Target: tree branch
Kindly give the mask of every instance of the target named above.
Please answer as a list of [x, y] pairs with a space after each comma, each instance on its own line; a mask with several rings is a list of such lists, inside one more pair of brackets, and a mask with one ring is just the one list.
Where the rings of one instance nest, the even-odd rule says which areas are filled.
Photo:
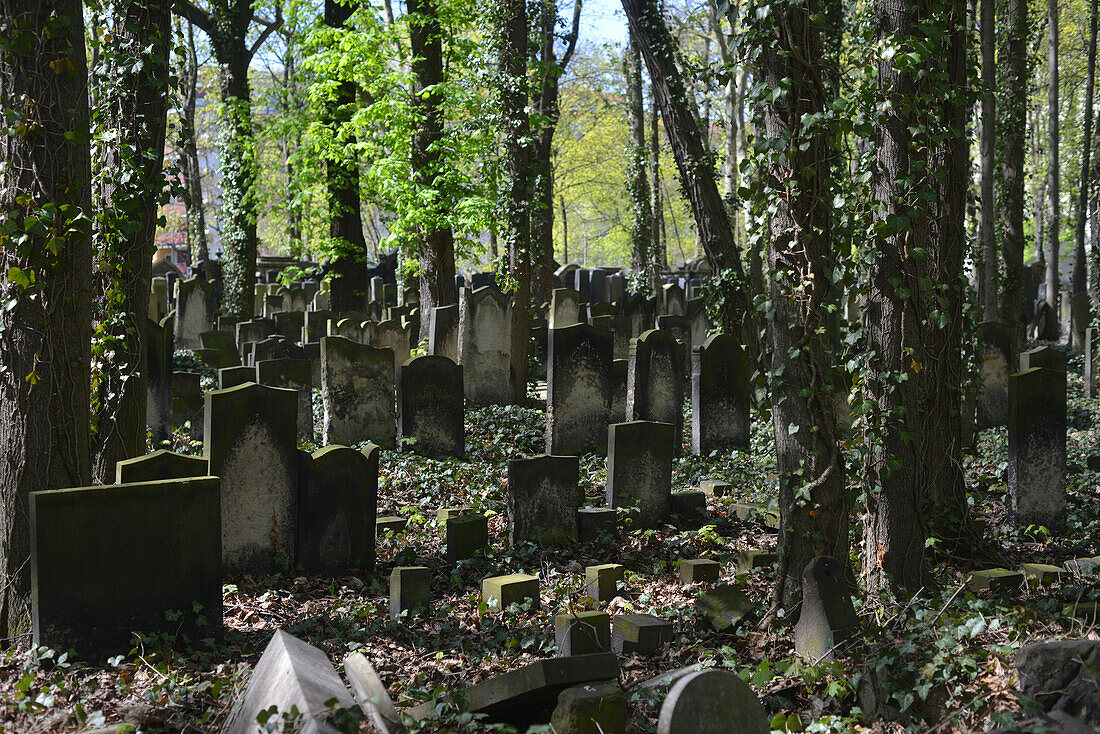
[[265, 27], [248, 52], [250, 62], [270, 35], [281, 27], [283, 22], [281, 3], [276, 3], [275, 20], [269, 21], [254, 15], [252, 20], [265, 26]]
[[575, 0], [571, 31], [568, 39], [568, 43], [560, 65], [562, 71], [568, 65], [574, 52], [579, 34], [579, 27], [582, 5], [582, 0]]
[[214, 26], [214, 20], [210, 13], [200, 8], [189, 0], [180, 0], [177, 4], [176, 9], [177, 13], [202, 30], [209, 35], [213, 32]]

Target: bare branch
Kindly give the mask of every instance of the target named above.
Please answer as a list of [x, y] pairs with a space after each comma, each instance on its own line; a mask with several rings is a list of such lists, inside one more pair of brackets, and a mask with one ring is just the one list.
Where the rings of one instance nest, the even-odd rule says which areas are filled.
[[250, 61], [252, 59], [270, 35], [281, 27], [283, 22], [281, 3], [277, 3], [275, 17], [273, 20], [269, 21], [258, 16], [254, 15], [252, 20], [265, 26], [263, 30], [250, 49], [248, 53]]
[[567, 47], [562, 59], [560, 66], [562, 70], [568, 65], [574, 52], [579, 34], [579, 27], [582, 5], [582, 0], [575, 0], [571, 31], [568, 37]]
[[214, 29], [214, 20], [210, 13], [200, 8], [190, 0], [181, 0], [177, 4], [176, 9], [179, 14], [190, 22], [195, 25], [208, 34], [212, 33]]

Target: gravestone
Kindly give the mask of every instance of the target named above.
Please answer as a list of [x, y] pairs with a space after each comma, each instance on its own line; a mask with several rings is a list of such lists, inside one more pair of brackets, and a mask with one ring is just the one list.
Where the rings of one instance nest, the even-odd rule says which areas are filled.
[[573, 272], [573, 279], [572, 288], [578, 292], [583, 303], [588, 303], [590, 298], [590, 270], [579, 268]]
[[257, 382], [256, 368], [251, 366], [240, 366], [223, 368], [218, 371], [219, 383], [219, 389], [225, 389], [249, 382]]
[[343, 337], [325, 337], [321, 342], [322, 380], [322, 396], [324, 407], [324, 443], [350, 445], [369, 440], [387, 448], [394, 448], [396, 440], [396, 418], [394, 400], [395, 393], [392, 349], [357, 344]]
[[374, 348], [391, 349], [391, 360], [392, 370], [391, 381], [395, 377], [398, 367], [409, 360], [411, 352], [410, 346], [411, 334], [411, 329], [394, 320], [387, 320], [375, 325], [370, 343]]
[[661, 708], [657, 729], [657, 734], [767, 734], [771, 729], [768, 715], [752, 688], [731, 670], [709, 669], [691, 673], [678, 680], [670, 689]]
[[616, 681], [602, 681], [570, 687], [561, 692], [551, 718], [551, 730], [556, 734], [625, 734], [629, 715], [629, 706], [626, 694]]
[[1011, 370], [1011, 356], [1012, 342], [1010, 329], [1001, 323], [988, 321], [978, 324], [978, 337], [979, 341], [977, 359], [981, 389], [978, 396], [977, 409], [977, 424], [979, 429], [1007, 425], [1010, 407], [1008, 385]]
[[168, 286], [168, 280], [164, 277], [153, 277], [151, 281], [150, 298], [148, 310], [148, 318], [152, 321], [159, 323], [168, 313], [169, 309]]
[[200, 477], [207, 476], [208, 467], [206, 459], [176, 453], [161, 449], [143, 456], [116, 462], [115, 484], [119, 484]]
[[617, 302], [624, 296], [626, 284], [625, 278], [621, 272], [617, 272], [608, 275], [607, 278], [609, 300], [612, 302]]
[[365, 344], [369, 342], [373, 331], [372, 326], [372, 322], [366, 321], [359, 321], [358, 318], [343, 318], [338, 320], [330, 320], [330, 325], [328, 336], [337, 336], [346, 338], [356, 343]]
[[446, 559], [449, 564], [472, 557], [479, 551], [488, 547], [488, 518], [481, 514], [468, 513], [450, 517], [445, 520]]
[[211, 329], [216, 311], [214, 299], [213, 287], [208, 281], [197, 278], [178, 281], [174, 331], [177, 349], [192, 349], [201, 347], [200, 334]]
[[609, 423], [620, 423], [626, 421], [627, 381], [629, 363], [627, 359], [614, 359], [611, 364], [610, 379], [611, 389], [610, 412]]
[[590, 270], [589, 277], [589, 288], [587, 301], [590, 303], [605, 303], [609, 302], [607, 286], [607, 275], [605, 271], [598, 269]]
[[[305, 291], [299, 287], [291, 287], [284, 293], [284, 299], [288, 306], [289, 312], [293, 312], [304, 313], [310, 300]], [[301, 338], [300, 333], [298, 338]]]
[[328, 335], [328, 325], [329, 319], [333, 317], [333, 313], [328, 309], [309, 311], [305, 312], [302, 338], [305, 343], [314, 343], [319, 342], [321, 338]]
[[159, 324], [151, 321], [146, 322], [146, 360], [147, 380], [146, 425], [150, 427], [154, 440], [159, 441], [170, 439], [171, 435], [173, 412], [173, 331], [174, 319], [166, 315]]
[[683, 289], [678, 283], [666, 283], [661, 287], [660, 298], [660, 302], [661, 310], [659, 315], [682, 316], [686, 316], [686, 297]]
[[255, 316], [262, 316], [263, 312], [263, 304], [266, 293], [266, 286], [258, 281], [253, 287], [252, 314]]
[[379, 447], [369, 443], [361, 452], [342, 446], [327, 446], [310, 455], [303, 452], [300, 458], [300, 495], [296, 555], [298, 562], [308, 574], [341, 575], [352, 569], [368, 572], [373, 571], [375, 563], [375, 520], [377, 504]]
[[421, 455], [436, 458], [448, 456], [461, 457], [465, 454], [464, 428], [463, 368], [445, 357], [432, 355], [427, 355], [411, 359], [399, 368], [397, 384], [398, 428], [401, 446]]
[[801, 612], [794, 633], [795, 651], [815, 664], [821, 661], [830, 661], [834, 659], [836, 646], [858, 632], [859, 621], [852, 603], [842, 564], [835, 558], [819, 555], [808, 562], [803, 573]]
[[565, 328], [580, 323], [579, 315], [580, 293], [570, 288], [557, 288], [551, 292], [551, 301], [548, 316], [548, 328], [553, 329]]
[[1018, 527], [1025, 528], [1030, 525], [1040, 525], [1052, 530], [1062, 529], [1065, 520], [1066, 481], [1066, 373], [1046, 368], [1033, 368], [1010, 376], [1010, 384], [1012, 405], [1009, 422], [1008, 482], [1011, 501], [1010, 513]]
[[29, 494], [30, 562], [31, 601], [34, 644], [58, 650], [75, 649], [83, 659], [94, 660], [131, 650], [133, 632], [160, 633], [194, 643], [205, 637], [220, 638], [222, 625], [222, 568], [218, 478], [206, 477], [34, 492]]
[[743, 348], [734, 336], [721, 334], [710, 337], [692, 353], [692, 452], [697, 456], [708, 456], [712, 452], [748, 448], [750, 439], [749, 407], [751, 390], [748, 360]]
[[673, 636], [673, 625], [669, 620], [646, 614], [619, 614], [614, 618], [612, 633], [612, 652], [619, 655], [636, 654], [646, 656], [655, 654], [663, 644], [671, 641]]
[[520, 573], [506, 575], [486, 578], [482, 582], [482, 600], [491, 607], [495, 607], [497, 611], [503, 611], [513, 604], [520, 604], [530, 601], [532, 609], [540, 608], [539, 577]]
[[669, 333], [659, 330], [645, 331], [632, 345], [628, 364], [626, 421], [656, 421], [673, 425], [672, 444], [673, 451], [678, 454], [680, 450], [683, 427], [683, 395], [684, 377], [682, 359], [682, 348]]
[[458, 357], [458, 304], [452, 304], [444, 306], [433, 307], [431, 311], [428, 342], [428, 354], [447, 358], [457, 363]]
[[612, 346], [612, 332], [582, 324], [576, 324], [570, 327], [549, 330], [548, 348], [546, 438], [546, 453], [557, 455], [577, 455], [595, 451], [601, 453], [606, 449], [607, 427], [610, 418]]
[[274, 359], [259, 361], [254, 368], [258, 383], [273, 387], [291, 389], [297, 392], [298, 413], [297, 428], [300, 436], [313, 441], [314, 430], [312, 368], [309, 359]]
[[397, 566], [391, 573], [389, 583], [389, 613], [391, 619], [397, 619], [403, 612], [410, 616], [420, 611], [427, 612], [430, 608], [430, 572], [428, 568], [417, 566]]
[[680, 345], [683, 358], [682, 364], [686, 367], [690, 365], [693, 345], [692, 340], [691, 322], [686, 317], [678, 316], [662, 315], [657, 318], [656, 323], [659, 330], [668, 332]]
[[252, 344], [250, 356], [248, 363], [253, 366], [264, 360], [283, 359], [303, 359], [303, 351], [302, 347], [280, 335], [272, 335], [267, 338]]
[[295, 391], [247, 383], [236, 387], [208, 392], [205, 397], [205, 452], [210, 474], [221, 478], [222, 538], [223, 565], [226, 575], [273, 572], [276, 568], [276, 554], [283, 553], [292, 568], [294, 563], [298, 492], [297, 417], [297, 396]]
[[651, 528], [662, 524], [669, 518], [671, 499], [671, 478], [673, 455], [673, 428], [672, 424], [646, 421], [631, 421], [609, 426], [606, 492], [607, 506], [614, 509], [629, 507], [638, 508], [631, 515], [636, 527]]
[[708, 320], [705, 304], [702, 298], [692, 298], [687, 303], [687, 312], [686, 316], [690, 325], [690, 340], [692, 345], [692, 349], [701, 345], [705, 342], [711, 325]]
[[172, 381], [172, 421], [175, 426], [181, 426], [190, 421], [190, 438], [197, 438], [201, 436], [201, 429], [203, 406], [203, 394], [201, 384], [202, 377], [200, 373], [185, 371], [173, 372]]
[[617, 515], [616, 510], [605, 507], [582, 507], [578, 512], [578, 531], [579, 541], [583, 543], [599, 539], [602, 534], [614, 534], [616, 529]]
[[236, 342], [243, 356], [251, 356], [251, 350], [245, 351], [245, 344], [259, 342], [265, 339], [274, 332], [275, 325], [273, 320], [259, 318], [238, 323], [236, 327]]
[[275, 314], [275, 321], [276, 327], [274, 332], [281, 335], [291, 342], [299, 342], [303, 341], [305, 311], [288, 310]]
[[282, 295], [270, 293], [270, 285], [269, 292], [263, 296], [263, 308], [262, 313], [265, 318], [273, 319], [278, 314], [284, 312], [287, 308]]
[[1062, 372], [1067, 372], [1067, 358], [1065, 352], [1051, 346], [1044, 346], [1020, 353], [1020, 372], [1030, 369], [1042, 367]]
[[202, 348], [213, 350], [217, 355], [217, 368], [238, 366], [241, 364], [240, 354], [232, 333], [221, 331], [207, 331], [199, 335]]
[[554, 616], [555, 640], [559, 655], [569, 656], [584, 654], [592, 654], [610, 651], [610, 619], [607, 612], [592, 610], [588, 611], [574, 611]]
[[585, 567], [585, 594], [594, 601], [598, 603], [608, 603], [618, 594], [618, 587], [624, 580], [625, 568], [620, 564], [603, 564]]
[[462, 290], [459, 304], [459, 362], [463, 368], [465, 397], [471, 407], [509, 404], [513, 402], [513, 391], [511, 371], [511, 315], [512, 305], [510, 299], [496, 289], [486, 287], [472, 291]]
[[345, 659], [343, 666], [344, 671], [358, 704], [378, 734], [407, 734], [407, 728], [402, 724], [402, 720], [385, 686], [374, 669], [361, 652], [356, 652]]
[[543, 545], [560, 545], [578, 541], [577, 517], [582, 493], [579, 487], [579, 458], [572, 456], [543, 456], [509, 460], [507, 504], [509, 541], [513, 545], [527, 540]]

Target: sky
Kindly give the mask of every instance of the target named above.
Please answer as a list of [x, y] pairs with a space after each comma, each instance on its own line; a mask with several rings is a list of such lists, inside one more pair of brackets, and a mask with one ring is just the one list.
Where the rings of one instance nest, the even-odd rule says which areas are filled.
[[[620, 0], [589, 0], [582, 5], [580, 36], [580, 40], [599, 44], [611, 42], [616, 43], [623, 43], [626, 39], [626, 22]], [[564, 8], [561, 15], [568, 16]]]

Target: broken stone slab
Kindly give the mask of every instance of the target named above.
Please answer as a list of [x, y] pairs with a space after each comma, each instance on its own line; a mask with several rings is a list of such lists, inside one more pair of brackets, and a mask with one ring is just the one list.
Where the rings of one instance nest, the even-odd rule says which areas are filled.
[[970, 591], [977, 592], [988, 589], [992, 592], [1010, 591], [1018, 589], [1023, 582], [1024, 576], [1021, 572], [1008, 570], [1003, 568], [990, 569], [974, 571], [970, 574], [967, 586]]
[[1069, 560], [1064, 563], [1063, 567], [1068, 571], [1084, 575], [1095, 575], [1100, 569], [1100, 556], [1086, 557]]
[[1084, 639], [1070, 640], [1048, 640], [1027, 645], [1017, 652], [1015, 661], [1019, 677], [1019, 689], [1023, 695], [1037, 702], [1044, 711], [1060, 711], [1075, 717], [1081, 717], [1089, 724], [1100, 725], [1100, 641]]
[[794, 637], [795, 649], [798, 654], [814, 662], [833, 659], [835, 646], [858, 631], [859, 622], [852, 603], [842, 566], [837, 559], [825, 555], [812, 559], [806, 566], [803, 573], [803, 599], [800, 616], [795, 628]]
[[339, 730], [329, 722], [330, 710], [327, 703], [334, 698], [341, 708], [351, 708], [355, 703], [325, 653], [282, 630], [277, 630], [265, 650], [235, 705], [224, 730], [224, 734], [254, 734], [263, 730], [257, 719], [259, 715], [275, 706], [274, 721], [296, 707], [299, 714], [299, 725], [312, 724], [312, 731], [327, 734], [336, 734]]
[[662, 645], [672, 640], [673, 634], [673, 624], [668, 620], [647, 614], [617, 615], [614, 619], [611, 644], [613, 653], [621, 655], [636, 654], [646, 656], [655, 654]]
[[690, 584], [700, 582], [714, 582], [718, 580], [722, 565], [712, 559], [690, 559], [680, 561], [679, 572], [681, 583]]
[[706, 495], [713, 497], [725, 497], [731, 494], [732, 487], [727, 481], [716, 479], [705, 479], [700, 484], [700, 491]]
[[404, 734], [407, 730], [401, 721], [401, 717], [380, 678], [364, 654], [355, 652], [344, 661], [343, 668], [354, 693], [354, 697], [367, 717], [380, 734]]
[[779, 512], [761, 503], [732, 503], [727, 506], [741, 522], [758, 522], [771, 529], [777, 530], [779, 526]]
[[608, 682], [583, 684], [565, 689], [559, 696], [557, 706], [552, 714], [551, 726], [554, 734], [623, 734], [626, 730], [628, 715], [628, 705], [627, 696], [617, 682]]
[[615, 530], [617, 512], [610, 508], [595, 508], [587, 507], [579, 509], [577, 514], [578, 526], [578, 538], [580, 542], [590, 542], [599, 538], [600, 533], [614, 534]]
[[610, 618], [607, 612], [599, 611], [580, 611], [555, 615], [554, 619], [556, 644], [560, 655], [568, 656], [606, 652], [610, 650]]
[[657, 734], [727, 734], [734, 731], [740, 734], [769, 734], [769, 717], [752, 690], [737, 674], [725, 670], [709, 669], [687, 675], [673, 685], [661, 708], [657, 730]]
[[703, 665], [700, 662], [692, 665], [675, 669], [638, 683], [635, 687], [645, 690], [651, 690], [669, 687], [677, 681], [687, 675], [703, 669]]
[[752, 549], [739, 552], [737, 556], [737, 568], [739, 573], [743, 573], [751, 571], [757, 568], [769, 567], [773, 565], [777, 562], [777, 556], [774, 551], [758, 549]]
[[407, 519], [399, 516], [381, 516], [376, 518], [375, 524], [376, 526], [376, 535], [386, 531], [394, 533], [398, 533], [404, 530], [407, 526]]
[[755, 605], [744, 592], [730, 584], [723, 584], [708, 592], [699, 594], [696, 598], [696, 608], [705, 618], [712, 628], [718, 631], [724, 631], [732, 628], [745, 616], [755, 609]]
[[1063, 568], [1049, 564], [1037, 563], [1024, 563], [1019, 566], [1019, 570], [1030, 583], [1041, 585], [1046, 585], [1057, 581], [1066, 570]]
[[617, 594], [618, 584], [624, 581], [625, 568], [619, 564], [603, 564], [586, 567], [585, 572], [586, 581], [585, 586], [586, 595], [597, 602], [610, 602]]
[[539, 577], [517, 573], [507, 575], [485, 578], [482, 583], [482, 600], [491, 607], [496, 606], [497, 610], [507, 609], [513, 603], [522, 603], [528, 599], [533, 600], [533, 608], [537, 609], [540, 605], [539, 584]]

